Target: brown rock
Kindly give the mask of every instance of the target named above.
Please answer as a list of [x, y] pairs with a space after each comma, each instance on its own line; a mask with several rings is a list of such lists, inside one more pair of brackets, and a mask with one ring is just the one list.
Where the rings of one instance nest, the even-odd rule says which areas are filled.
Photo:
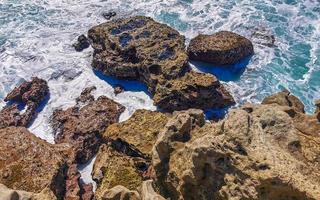
[[114, 94], [117, 95], [124, 92], [124, 87], [121, 85], [116, 85], [114, 88]]
[[223, 31], [208, 35], [199, 35], [195, 38], [191, 40], [188, 49], [189, 58], [193, 60], [206, 62], [218, 65], [227, 65], [234, 64], [242, 59], [251, 55], [254, 53], [253, 46], [250, 40], [235, 33], [227, 31]]
[[169, 81], [164, 85], [158, 85], [156, 92], [153, 99], [156, 105], [157, 105], [162, 109], [169, 111], [180, 110], [184, 110], [190, 108], [208, 109], [213, 108], [221, 108], [229, 106], [234, 104], [235, 102], [233, 98], [230, 94], [218, 80], [214, 75], [208, 74], [199, 73], [191, 71], [184, 76], [180, 78], [173, 80]]
[[95, 89], [96, 91], [96, 87], [94, 86], [90, 86], [92, 87], [88, 87], [83, 90], [80, 95], [76, 100], [76, 103], [79, 104], [83, 104], [91, 102], [95, 100], [93, 95], [91, 94]]
[[[3, 128], [11, 126], [22, 126], [26, 127], [35, 117], [36, 113], [36, 110], [40, 104], [45, 98], [48, 95], [49, 91], [46, 81], [35, 77], [29, 82], [25, 81], [20, 86], [15, 88], [6, 96], [5, 101], [9, 101], [13, 104], [6, 107], [0, 111], [0, 128]], [[27, 106], [26, 110], [22, 115], [18, 108], [18, 104], [23, 104]]]
[[[320, 100], [317, 100], [315, 103], [316, 109], [315, 113], [318, 114], [316, 113], [320, 113]], [[319, 117], [318, 119], [320, 119]]]
[[59, 110], [55, 111], [52, 117], [52, 125], [54, 129], [56, 136], [55, 143], [68, 143], [73, 145], [75, 149], [76, 155], [76, 159], [78, 163], [86, 163], [95, 155], [98, 150], [99, 146], [102, 142], [101, 135], [109, 125], [118, 121], [120, 115], [125, 109], [123, 106], [104, 96], [100, 96], [97, 100], [91, 102], [81, 108], [77, 107], [72, 107], [66, 110]]
[[147, 180], [142, 183], [141, 192], [141, 199], [144, 200], [164, 200], [166, 199], [162, 197], [162, 196], [155, 192], [154, 188], [153, 187], [153, 181], [151, 180]]
[[63, 198], [65, 186], [66, 165], [62, 156], [55, 150], [54, 146], [36, 137], [25, 128], [9, 127], [8, 128], [0, 129], [0, 182], [10, 188], [16, 190], [22, 190], [34, 193], [40, 193], [47, 188], [48, 193], [52, 192], [59, 200]]
[[262, 104], [277, 104], [283, 106], [288, 106], [293, 108], [299, 112], [305, 113], [304, 112], [304, 105], [298, 98], [291, 94], [288, 90], [284, 90], [284, 91], [274, 94], [265, 98], [262, 102]]
[[91, 184], [84, 184], [83, 186], [82, 184], [81, 192], [81, 196], [82, 200], [94, 200], [95, 198], [94, 199], [93, 185]]
[[103, 197], [96, 199], [99, 200], [135, 200], [141, 200], [139, 193], [136, 191], [134, 191], [130, 190], [123, 186], [119, 185], [108, 190], [104, 193]]
[[152, 148], [157, 138], [159, 131], [166, 123], [168, 119], [168, 115], [158, 112], [146, 110], [137, 110], [127, 121], [120, 123], [116, 123], [109, 126], [103, 135], [103, 138], [107, 141], [111, 141], [113, 147], [119, 151], [132, 156], [138, 156], [147, 158], [151, 158]]

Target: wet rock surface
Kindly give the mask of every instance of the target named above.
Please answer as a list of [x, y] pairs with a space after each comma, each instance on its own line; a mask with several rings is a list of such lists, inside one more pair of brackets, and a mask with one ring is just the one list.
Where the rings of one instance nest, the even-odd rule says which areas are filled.
[[72, 45], [74, 46], [72, 47], [74, 47], [76, 51], [80, 52], [89, 47], [90, 47], [90, 44], [88, 38], [84, 35], [80, 35], [78, 38], [76, 43]]
[[[198, 101], [204, 96], [204, 93], [209, 92], [206, 96], [231, 96], [224, 88], [222, 94], [220, 90], [214, 90], [214, 87], [204, 88], [202, 86], [198, 87], [196, 82], [189, 81], [187, 84], [187, 91], [182, 87], [173, 88], [179, 90], [174, 92], [178, 94], [176, 99], [167, 106], [163, 102], [167, 101], [166, 96], [168, 91], [172, 90], [170, 85], [181, 85], [181, 81], [187, 77], [194, 76], [194, 74], [188, 75], [190, 70], [187, 63], [188, 57], [185, 48], [185, 38], [175, 30], [163, 24], [156, 22], [150, 18], [138, 16], [128, 18], [118, 19], [96, 26], [89, 30], [88, 35], [94, 50], [93, 60], [92, 65], [93, 69], [101, 71], [106, 75], [115, 77], [120, 79], [137, 80], [146, 84], [152, 95], [157, 96], [154, 100], [156, 104], [162, 109], [168, 111], [193, 107], [193, 105], [205, 109], [211, 106], [222, 105], [223, 103], [219, 102], [211, 103], [209, 106], [206, 101]], [[198, 98], [185, 97], [190, 92], [198, 96]], [[227, 106], [233, 104], [227, 101], [223, 104]], [[209, 77], [203, 76], [202, 79]], [[212, 80], [209, 78], [208, 83]], [[219, 89], [223, 88], [222, 84]], [[182, 97], [181, 102], [179, 97]], [[181, 105], [180, 108], [177, 104]], [[217, 99], [211, 100], [216, 101]]]
[[[49, 89], [46, 81], [35, 77], [30, 81], [25, 81], [19, 86], [15, 88], [8, 94], [4, 100], [11, 103], [0, 111], [0, 128], [3, 128], [11, 126], [24, 126], [24, 127], [28, 126], [33, 119], [34, 119], [37, 112], [37, 109], [49, 93]], [[24, 112], [20, 111], [21, 104], [26, 107]]]
[[55, 150], [54, 146], [36, 137], [25, 128], [21, 127], [9, 127], [7, 128], [0, 129], [0, 183], [4, 184], [7, 187], [14, 190], [23, 190], [34, 194], [41, 193], [47, 196], [56, 196], [58, 200], [63, 198], [65, 187], [66, 164], [62, 156]]
[[110, 20], [112, 18], [116, 16], [116, 12], [112, 11], [108, 12], [106, 12], [102, 13], [102, 15], [106, 20]]
[[[154, 170], [156, 183], [163, 196], [173, 199], [283, 199], [320, 199], [320, 178], [318, 173], [319, 169], [320, 135], [307, 135], [297, 129], [294, 118], [287, 113], [289, 106], [269, 105], [255, 105], [249, 104], [236, 109], [231, 110], [227, 118], [217, 123], [212, 124], [204, 122], [204, 118], [200, 111], [192, 110], [175, 113], [162, 130], [154, 147], [152, 163]], [[305, 114], [300, 112], [301, 116]]]
[[[101, 135], [109, 125], [118, 121], [120, 115], [125, 109], [123, 106], [104, 96], [99, 96], [96, 100], [92, 101], [80, 108], [79, 106], [72, 107], [66, 110], [57, 110], [53, 113], [52, 120], [52, 124], [56, 137], [55, 139], [56, 143], [67, 143], [72, 144], [76, 153], [76, 158], [77, 163], [86, 163], [97, 153], [99, 146], [103, 141], [101, 139]], [[85, 90], [82, 95], [88, 96], [88, 91]]]
[[230, 65], [236, 63], [242, 59], [251, 55], [254, 53], [253, 48], [251, 41], [242, 36], [232, 32], [226, 31], [221, 31], [210, 35], [199, 35], [190, 41], [188, 49], [188, 53], [191, 60], [200, 61], [211, 63], [217, 65]]

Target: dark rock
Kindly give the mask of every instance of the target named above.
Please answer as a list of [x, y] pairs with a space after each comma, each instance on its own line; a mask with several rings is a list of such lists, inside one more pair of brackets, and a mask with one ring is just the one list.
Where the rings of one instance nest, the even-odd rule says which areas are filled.
[[63, 199], [65, 188], [65, 180], [67, 167], [63, 157], [60, 154], [55, 148], [54, 145], [50, 144], [43, 140], [35, 136], [23, 127], [9, 127], [7, 128], [0, 129], [0, 183], [1, 183], [12, 189], [25, 191], [35, 193], [39, 193], [45, 190], [55, 195], [59, 199]]
[[320, 113], [320, 100], [317, 100], [315, 103], [316, 109], [315, 113]]
[[180, 78], [173, 80], [168, 81], [165, 85], [158, 85], [154, 98], [155, 104], [161, 108], [168, 111], [180, 110], [184, 110], [190, 108], [210, 109], [211, 108], [221, 108], [229, 106], [235, 103], [233, 98], [218, 80], [214, 75], [208, 74], [199, 73], [191, 71], [184, 76]]
[[94, 199], [93, 185], [91, 184], [84, 184], [83, 186], [82, 184], [81, 192], [81, 196], [82, 200], [94, 200], [95, 198]]
[[211, 63], [217, 65], [229, 65], [234, 64], [242, 59], [251, 55], [254, 53], [253, 46], [250, 40], [235, 33], [226, 31], [222, 31], [211, 35], [199, 35], [195, 38], [191, 40], [188, 49], [188, 53], [191, 60], [201, 61]]
[[100, 96], [97, 100], [90, 102], [86, 105], [81, 108], [77, 107], [72, 107], [66, 110], [59, 110], [55, 111], [52, 117], [52, 124], [56, 137], [55, 139], [56, 143], [68, 143], [73, 145], [75, 149], [76, 159], [77, 163], [86, 163], [95, 155], [98, 150], [99, 146], [102, 142], [101, 135], [109, 125], [118, 121], [120, 115], [125, 109], [123, 106], [104, 96]]
[[76, 98], [76, 103], [79, 104], [83, 103], [87, 103], [91, 102], [95, 100], [94, 97], [91, 93], [95, 90], [96, 90], [96, 87], [94, 86], [90, 87], [88, 87], [83, 90], [78, 98]]
[[[0, 112], [0, 128], [11, 126], [22, 126], [26, 127], [35, 117], [37, 108], [40, 106], [41, 102], [45, 99], [49, 92], [49, 88], [48, 87], [47, 82], [41, 79], [34, 77], [31, 81], [27, 82], [27, 81], [24, 82], [19, 86], [15, 88], [6, 96], [4, 100], [8, 101], [13, 104], [7, 106], [2, 110]], [[27, 107], [24, 113], [19, 112], [19, 104]]]
[[110, 19], [116, 16], [116, 12], [112, 11], [109, 12], [103, 13], [102, 12], [102, 16], [107, 20], [111, 20]]
[[121, 85], [116, 85], [114, 88], [114, 94], [117, 95], [123, 92], [124, 92], [124, 87]]
[[74, 47], [76, 51], [80, 52], [89, 47], [90, 45], [89, 41], [85, 35], [80, 35], [77, 40], [78, 40], [77, 43], [73, 44], [73, 48]]

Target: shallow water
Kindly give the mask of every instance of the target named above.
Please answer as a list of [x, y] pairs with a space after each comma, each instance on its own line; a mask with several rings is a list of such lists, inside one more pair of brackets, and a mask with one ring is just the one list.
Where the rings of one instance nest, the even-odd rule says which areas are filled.
[[[0, 108], [4, 105], [3, 98], [13, 88], [24, 80], [36, 76], [48, 80], [50, 91], [50, 97], [29, 129], [38, 136], [53, 143], [52, 131], [49, 125], [49, 118], [53, 110], [57, 108], [66, 108], [75, 104], [74, 100], [86, 86], [96, 85], [97, 89], [95, 96], [104, 95], [112, 98], [127, 107], [120, 120], [125, 120], [137, 109], [141, 108], [150, 109], [155, 109], [144, 85], [133, 82], [117, 80], [92, 71], [90, 67], [92, 49], [88, 49], [81, 53], [75, 52], [71, 45], [76, 41], [77, 36], [86, 32], [92, 26], [105, 21], [101, 14], [106, 11], [115, 10], [119, 16], [142, 15], [150, 16], [161, 22], [166, 23], [175, 28], [187, 37], [187, 42], [199, 33], [209, 34], [221, 30], [230, 30], [246, 36], [254, 42], [255, 54], [248, 62], [245, 68], [243, 63], [239, 63], [230, 70], [226, 70], [219, 68], [213, 68], [202, 63], [192, 63], [194, 69], [215, 74], [225, 83], [237, 101], [238, 105], [247, 102], [259, 102], [266, 96], [286, 88], [303, 101], [308, 112], [314, 112], [313, 102], [320, 97], [320, 0], [223, 0], [218, 1], [208, 0], [60, 0], [1, 0], [0, 5]], [[113, 94], [112, 85], [122, 82], [129, 91], [117, 96]], [[270, 46], [270, 40], [272, 34], [275, 38], [275, 44]]]

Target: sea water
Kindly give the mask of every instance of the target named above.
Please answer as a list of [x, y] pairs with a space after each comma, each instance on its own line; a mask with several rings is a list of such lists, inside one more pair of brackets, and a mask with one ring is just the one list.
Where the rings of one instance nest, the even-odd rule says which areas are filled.
[[[92, 71], [90, 65], [92, 58], [92, 48], [77, 53], [72, 46], [80, 34], [85, 34], [90, 27], [106, 21], [102, 16], [103, 12], [114, 11], [118, 13], [118, 17], [125, 16], [142, 15], [149, 16], [160, 22], [165, 23], [176, 29], [186, 37], [186, 44], [192, 38], [199, 34], [209, 34], [223, 30], [233, 31], [253, 40], [255, 52], [254, 56], [233, 66], [228, 69], [195, 62], [190, 63], [192, 70], [213, 73], [223, 82], [234, 97], [238, 105], [248, 102], [259, 102], [265, 97], [286, 88], [302, 100], [306, 107], [306, 111], [311, 114], [314, 110], [314, 101], [320, 97], [320, 0], [314, 0], [0, 0], [0, 108], [5, 105], [3, 98], [12, 89], [23, 81], [35, 76], [47, 80], [50, 88], [50, 96], [40, 109], [38, 116], [29, 128], [37, 136], [53, 143], [54, 139], [49, 122], [53, 110], [59, 108], [63, 109], [75, 105], [75, 99], [85, 87], [94, 85], [98, 88], [94, 96], [105, 95], [124, 105], [127, 109], [121, 116], [121, 121], [126, 120], [137, 109], [156, 109], [144, 85], [137, 82], [122, 81], [109, 77], [105, 77], [101, 73]], [[113, 93], [112, 85], [122, 83], [128, 91], [116, 96]], [[87, 178], [91, 166], [82, 168], [87, 172], [82, 175]]]

